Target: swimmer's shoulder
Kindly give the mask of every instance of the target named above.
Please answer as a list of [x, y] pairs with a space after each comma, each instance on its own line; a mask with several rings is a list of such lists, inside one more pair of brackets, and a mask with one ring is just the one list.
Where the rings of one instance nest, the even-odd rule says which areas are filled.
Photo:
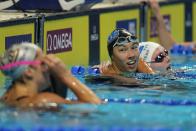
[[144, 73], [155, 74], [154, 70], [141, 58], [139, 58], [137, 70], [137, 72], [142, 73]]
[[49, 92], [44, 92], [40, 93], [36, 95], [33, 97], [32, 96], [31, 103], [34, 103], [36, 105], [50, 103], [65, 104], [72, 104], [73, 102], [69, 100], [67, 100], [57, 94]]

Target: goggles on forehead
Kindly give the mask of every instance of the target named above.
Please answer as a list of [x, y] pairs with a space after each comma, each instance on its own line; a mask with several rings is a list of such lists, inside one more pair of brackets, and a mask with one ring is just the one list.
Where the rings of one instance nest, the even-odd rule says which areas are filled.
[[37, 65], [41, 64], [41, 61], [37, 60], [32, 60], [34, 61], [19, 61], [7, 64], [3, 65], [0, 66], [0, 70], [9, 70], [16, 67], [26, 65]]
[[148, 62], [146, 63], [159, 63], [163, 62], [164, 58], [169, 55], [168, 51], [166, 49], [158, 55], [155, 59], [154, 61]]
[[121, 36], [123, 37], [119, 37], [120, 33], [120, 30], [116, 30], [112, 32], [112, 33], [108, 38], [108, 43], [110, 44], [114, 42], [115, 40], [115, 45], [114, 43], [113, 47], [117, 45], [118, 44], [122, 45], [121, 44], [121, 43], [124, 44], [125, 43], [132, 42], [136, 43], [134, 42], [140, 42], [136, 39], [138, 38], [134, 35], [132, 35], [132, 34], [126, 37]]
[[137, 36], [128, 36], [126, 37], [118, 37], [114, 45], [112, 46], [114, 47], [118, 45], [123, 45], [130, 42], [134, 43], [138, 43], [139, 45], [139, 42], [137, 38], [135, 37]]

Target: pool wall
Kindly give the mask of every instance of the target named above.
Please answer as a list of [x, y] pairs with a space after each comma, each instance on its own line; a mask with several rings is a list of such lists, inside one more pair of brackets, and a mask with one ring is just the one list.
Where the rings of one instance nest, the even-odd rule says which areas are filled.
[[[148, 5], [144, 4], [138, 5], [126, 5], [117, 7], [79, 11], [55, 13], [36, 15], [32, 17], [17, 18], [9, 20], [4, 21], [0, 21], [0, 42], [2, 45], [0, 49], [1, 54], [9, 45], [23, 41], [28, 41], [33, 42], [37, 44], [44, 49], [44, 52], [48, 54], [52, 53], [56, 55], [62, 59], [68, 65], [81, 65], [85, 66], [97, 64], [105, 60], [109, 59], [107, 51], [107, 37], [109, 33], [117, 27], [121, 27], [126, 28], [131, 32], [137, 34], [141, 41], [157, 41], [156, 22], [153, 17], [150, 9], [146, 9]], [[161, 12], [163, 15], [168, 28], [168, 29], [176, 39], [176, 40], [180, 42], [193, 40], [196, 41], [196, 18], [194, 17], [196, 12], [196, 0], [173, 0], [175, 1], [163, 2], [160, 3], [161, 7]]]

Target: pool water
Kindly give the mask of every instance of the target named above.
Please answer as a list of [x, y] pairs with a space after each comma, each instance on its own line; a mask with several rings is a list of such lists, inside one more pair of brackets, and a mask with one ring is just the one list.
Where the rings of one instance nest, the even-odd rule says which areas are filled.
[[[161, 89], [138, 88], [133, 85], [129, 86], [121, 86], [113, 85], [110, 83], [96, 83], [86, 82], [84, 76], [77, 76], [81, 81], [85, 83], [101, 98], [107, 103], [99, 105], [82, 104], [76, 105], [61, 105], [62, 110], [58, 112], [24, 111], [8, 108], [0, 103], [0, 130], [10, 129], [15, 130], [81, 130], [111, 130], [115, 131], [134, 130], [196, 130], [196, 61], [195, 57], [187, 57], [183, 58], [173, 57], [174, 63], [172, 64], [174, 69], [180, 69], [185, 71], [181, 74], [176, 76], [176, 80], [170, 77], [161, 77], [149, 79], [150, 78], [140, 79], [152, 87], [157, 87]], [[1, 94], [5, 91], [2, 87], [0, 90]], [[70, 91], [69, 93], [69, 97], [74, 97]]]

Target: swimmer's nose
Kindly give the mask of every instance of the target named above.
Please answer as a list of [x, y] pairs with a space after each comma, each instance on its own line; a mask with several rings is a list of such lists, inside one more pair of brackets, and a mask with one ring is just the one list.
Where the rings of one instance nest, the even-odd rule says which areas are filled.
[[136, 54], [132, 51], [130, 50], [129, 49], [128, 54], [129, 59], [130, 57], [134, 57], [135, 55]]

